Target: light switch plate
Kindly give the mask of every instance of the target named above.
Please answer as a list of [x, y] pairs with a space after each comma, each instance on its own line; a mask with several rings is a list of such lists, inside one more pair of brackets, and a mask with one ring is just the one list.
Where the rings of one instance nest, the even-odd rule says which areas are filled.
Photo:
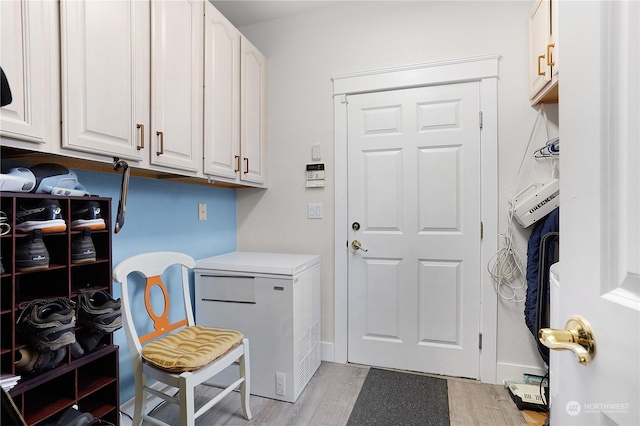
[[199, 221], [203, 221], [207, 220], [207, 208], [206, 203], [199, 203], [198, 206], [198, 219]]
[[323, 207], [322, 203], [308, 203], [308, 218], [311, 219], [322, 219], [323, 217]]

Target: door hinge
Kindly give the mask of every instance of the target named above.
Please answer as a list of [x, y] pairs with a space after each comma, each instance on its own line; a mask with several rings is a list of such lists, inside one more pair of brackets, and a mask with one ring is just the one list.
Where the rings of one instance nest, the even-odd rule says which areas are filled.
[[479, 333], [479, 349], [482, 349], [482, 333]]
[[344, 95], [341, 95], [341, 103], [345, 104], [348, 103], [348, 98], [346, 94], [342, 94]]
[[479, 128], [482, 129], [483, 129], [483, 113], [481, 110], [479, 113]]
[[480, 225], [480, 237], [482, 241], [483, 238], [483, 232], [484, 234], [483, 227], [483, 222], [481, 222]]

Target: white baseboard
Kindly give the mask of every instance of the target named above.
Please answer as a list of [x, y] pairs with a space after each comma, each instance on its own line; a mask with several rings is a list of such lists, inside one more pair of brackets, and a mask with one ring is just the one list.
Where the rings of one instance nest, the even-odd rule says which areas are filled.
[[335, 344], [332, 342], [320, 342], [321, 348], [321, 360], [324, 361], [331, 362], [335, 362]]
[[496, 376], [497, 380], [496, 383], [501, 384], [507, 381], [522, 380], [525, 374], [532, 374], [540, 376], [544, 376], [547, 372], [547, 368], [536, 366], [531, 366], [503, 363], [498, 362], [497, 365]]

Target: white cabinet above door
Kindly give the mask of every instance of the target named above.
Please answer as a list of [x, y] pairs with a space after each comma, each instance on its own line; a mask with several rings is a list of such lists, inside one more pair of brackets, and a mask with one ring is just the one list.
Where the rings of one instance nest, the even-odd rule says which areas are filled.
[[149, 2], [133, 0], [129, 1], [60, 1], [61, 18], [62, 92], [63, 148], [106, 156], [116, 156], [143, 164], [148, 157], [148, 132], [144, 131], [149, 128], [149, 12]]
[[559, 56], [558, 17], [557, 8], [558, 0], [537, 0], [530, 13], [528, 26], [529, 34], [529, 64], [530, 100], [533, 105], [543, 102], [558, 102], [559, 64]]
[[151, 1], [151, 43], [152, 78], [151, 137], [152, 142], [151, 165], [173, 168], [189, 172], [195, 175], [202, 170], [203, 100], [203, 2], [199, 0], [181, 0], [177, 1]]

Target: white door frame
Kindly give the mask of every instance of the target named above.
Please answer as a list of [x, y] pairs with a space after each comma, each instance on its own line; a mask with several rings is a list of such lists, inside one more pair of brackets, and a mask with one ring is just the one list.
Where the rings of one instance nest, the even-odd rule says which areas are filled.
[[[481, 136], [481, 215], [485, 236], [481, 243], [481, 265], [486, 265], [498, 248], [498, 155], [497, 102], [498, 54], [494, 54], [421, 64], [333, 76], [334, 92], [334, 153], [335, 157], [334, 276], [334, 348], [333, 361], [341, 363], [347, 363], [348, 309], [348, 231], [347, 208], [348, 128], [346, 96], [353, 94], [474, 81], [480, 81], [481, 106], [483, 125]], [[486, 268], [481, 268], [481, 299], [480, 330], [483, 336], [480, 354], [480, 381], [488, 383], [496, 383], [497, 341], [497, 298], [491, 278]]]

